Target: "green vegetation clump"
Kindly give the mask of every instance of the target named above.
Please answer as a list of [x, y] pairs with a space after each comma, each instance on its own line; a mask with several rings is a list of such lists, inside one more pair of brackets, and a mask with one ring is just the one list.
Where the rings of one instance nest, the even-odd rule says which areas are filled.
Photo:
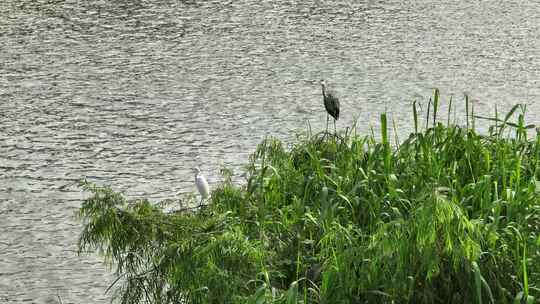
[[[402, 142], [390, 144], [386, 114], [381, 114], [382, 136], [359, 136], [349, 131], [335, 135], [330, 134], [304, 135], [288, 149], [277, 139], [267, 139], [258, 146], [246, 169], [246, 184], [239, 185], [232, 182], [229, 174], [225, 174], [225, 181], [213, 191], [210, 204], [202, 208], [167, 213], [160, 207], [145, 200], [129, 201], [111, 189], [85, 184], [85, 188], [94, 194], [83, 202], [79, 215], [85, 225], [80, 240], [80, 250], [98, 249], [115, 268], [118, 279], [113, 285], [120, 302], [126, 303], [533, 303], [540, 298], [540, 133], [524, 123], [524, 108], [515, 106], [504, 118], [490, 118], [494, 124], [486, 134], [480, 134], [472, 128], [474, 117], [467, 116], [467, 125], [442, 124], [437, 121], [438, 95], [437, 90], [430, 106], [434, 111], [426, 116], [426, 127], [421, 131], [414, 106], [415, 132]], [[510, 122], [515, 113], [518, 117], [517, 122]]]

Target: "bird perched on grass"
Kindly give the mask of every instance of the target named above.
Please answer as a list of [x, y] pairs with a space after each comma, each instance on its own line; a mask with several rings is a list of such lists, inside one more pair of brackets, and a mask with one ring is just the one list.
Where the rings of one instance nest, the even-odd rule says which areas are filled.
[[325, 108], [327, 112], [327, 121], [326, 130], [328, 133], [328, 127], [329, 115], [333, 117], [334, 121], [334, 129], [336, 133], [336, 122], [339, 118], [340, 106], [339, 100], [335, 92], [328, 89], [325, 79], [320, 81], [322, 87], [323, 99]]
[[195, 183], [198, 190], [201, 196], [201, 200], [199, 206], [201, 206], [204, 200], [210, 196], [210, 191], [209, 186], [205, 178], [201, 173], [201, 171], [198, 167], [194, 167], [193, 170], [195, 174]]

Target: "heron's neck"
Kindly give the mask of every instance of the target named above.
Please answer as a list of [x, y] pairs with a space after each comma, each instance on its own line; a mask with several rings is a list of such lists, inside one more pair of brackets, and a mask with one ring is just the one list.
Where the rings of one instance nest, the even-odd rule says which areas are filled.
[[326, 96], [326, 90], [325, 85], [322, 85], [322, 92], [323, 96]]

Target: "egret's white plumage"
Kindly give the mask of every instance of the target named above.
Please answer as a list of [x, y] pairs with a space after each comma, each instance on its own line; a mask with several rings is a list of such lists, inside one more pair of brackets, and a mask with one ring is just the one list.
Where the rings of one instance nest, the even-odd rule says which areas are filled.
[[195, 183], [198, 190], [201, 196], [201, 203], [203, 202], [202, 201], [210, 196], [210, 191], [209, 186], [205, 178], [201, 173], [200, 169], [198, 167], [194, 168], [193, 169], [195, 173]]

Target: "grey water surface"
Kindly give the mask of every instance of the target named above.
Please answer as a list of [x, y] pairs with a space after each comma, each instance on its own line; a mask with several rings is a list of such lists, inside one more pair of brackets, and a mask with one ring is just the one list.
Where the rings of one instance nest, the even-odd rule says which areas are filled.
[[248, 155], [267, 134], [291, 141], [296, 131], [306, 129], [309, 122], [314, 132], [325, 129], [325, 116], [318, 79], [327, 79], [340, 94], [342, 108], [338, 128], [345, 128], [358, 118], [358, 132], [369, 132], [370, 124], [377, 128], [379, 113], [388, 111], [404, 137], [411, 128], [411, 101], [427, 101], [434, 87], [440, 88], [445, 103], [452, 94], [458, 109], [456, 117], [462, 117], [464, 92], [471, 96], [477, 113], [492, 115], [496, 103], [501, 113], [516, 103], [528, 104], [528, 122], [540, 122], [540, 1], [434, 1], [368, 1], [272, 1], [250, 0], [235, 1], [109, 0], [1, 0], [0, 5], [0, 303], [65, 303], [109, 303], [112, 294], [103, 294], [115, 277], [95, 253], [78, 256], [76, 242], [82, 226], [73, 216], [85, 194], [72, 183], [84, 177], [101, 184], [107, 184], [133, 198], [143, 196], [157, 201], [195, 191], [190, 168], [198, 164], [213, 185], [220, 180], [219, 167], [226, 166], [239, 172]]

